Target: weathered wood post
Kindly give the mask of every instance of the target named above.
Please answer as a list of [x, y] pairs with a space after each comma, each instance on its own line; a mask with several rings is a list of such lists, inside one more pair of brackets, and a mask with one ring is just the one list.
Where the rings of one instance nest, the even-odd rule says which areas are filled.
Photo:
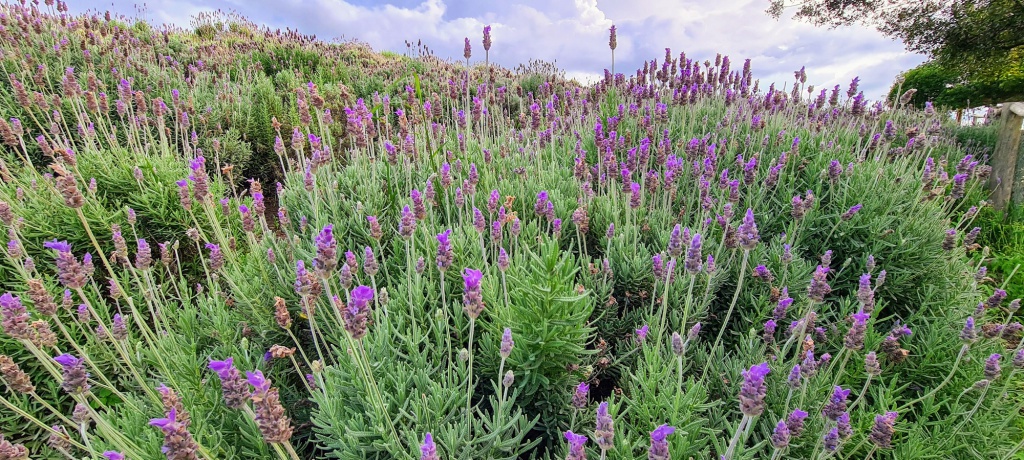
[[1017, 202], [1024, 198], [1024, 185], [1020, 184], [1017, 176], [1022, 124], [1024, 124], [1024, 102], [1004, 103], [1001, 115], [1001, 120], [997, 144], [991, 160], [992, 171], [989, 181], [989, 187], [991, 191], [991, 200], [995, 210], [1005, 210], [1008, 203], [1013, 199]]

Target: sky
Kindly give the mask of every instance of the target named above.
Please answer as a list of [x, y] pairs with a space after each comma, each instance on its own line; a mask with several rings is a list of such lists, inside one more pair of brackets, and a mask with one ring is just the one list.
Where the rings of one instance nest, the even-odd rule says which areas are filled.
[[845, 89], [854, 77], [861, 77], [860, 88], [870, 100], [883, 98], [897, 75], [925, 61], [925, 56], [906, 52], [902, 44], [864, 26], [850, 26], [831, 30], [792, 20], [787, 14], [777, 21], [766, 14], [767, 0], [390, 0], [149, 0], [141, 11], [134, 0], [70, 0], [71, 12], [111, 11], [161, 24], [168, 23], [188, 28], [194, 14], [214, 10], [233, 11], [272, 29], [296, 29], [303, 34], [315, 34], [320, 40], [357, 39], [379, 50], [406, 52], [406, 42], [422, 41], [439, 57], [462, 61], [464, 37], [469, 37], [474, 51], [471, 61], [483, 61], [482, 27], [492, 25], [490, 61], [511, 68], [535, 58], [555, 63], [571, 77], [590, 82], [612, 65], [607, 30], [614, 24], [618, 30], [614, 70], [629, 75], [650, 59], [664, 60], [665, 47], [699, 61], [714, 60], [717, 53], [729, 56], [737, 71], [745, 59], [751, 59], [754, 77], [761, 79], [761, 89], [774, 81], [779, 88], [792, 85], [793, 72], [806, 65], [808, 84], [821, 88], [839, 84]]

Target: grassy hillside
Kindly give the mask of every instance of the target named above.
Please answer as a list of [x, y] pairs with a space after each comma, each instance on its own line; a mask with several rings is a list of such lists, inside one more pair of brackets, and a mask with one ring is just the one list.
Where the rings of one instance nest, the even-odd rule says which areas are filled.
[[0, 220], [9, 240], [0, 263], [0, 374], [7, 388], [0, 395], [0, 458], [90, 458], [474, 459], [553, 458], [1011, 458], [1023, 447], [1021, 326], [1012, 316], [1019, 305], [984, 268], [976, 220], [984, 209], [985, 158], [960, 142], [942, 114], [871, 103], [856, 87], [812, 88], [798, 71], [793, 82], [755, 81], [749, 62], [670, 52], [633, 73], [612, 75], [589, 87], [567, 79], [553, 66], [538, 62], [510, 70], [487, 64], [476, 45], [468, 64], [441, 60], [419, 45], [400, 55], [258, 27], [239, 17], [220, 14], [197, 17], [189, 31], [94, 14], [73, 17], [59, 1], [53, 5], [0, 5], [0, 87]]

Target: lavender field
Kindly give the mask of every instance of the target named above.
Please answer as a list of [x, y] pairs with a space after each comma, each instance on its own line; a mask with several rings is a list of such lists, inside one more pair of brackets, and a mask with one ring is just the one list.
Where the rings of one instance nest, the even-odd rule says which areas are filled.
[[406, 54], [378, 53], [359, 42], [329, 43], [295, 32], [272, 31], [232, 14], [201, 14], [189, 30], [106, 14], [71, 15], [63, 1], [0, 4], [0, 224], [7, 241], [0, 255], [0, 460], [12, 459], [633, 459], [1024, 459], [1024, 352], [1017, 300], [987, 273], [976, 217], [986, 209], [987, 152], [956, 141], [948, 114], [901, 101], [870, 101], [853, 81], [842, 87], [814, 88], [798, 68], [790, 81], [758, 82], [747, 59], [691, 55], [669, 48], [639, 69], [613, 69], [616, 31], [592, 47], [609, 50], [604, 79], [590, 85], [567, 79], [556, 66], [537, 61], [510, 70], [490, 63], [490, 27], [465, 41], [464, 60], [446, 60], [413, 43]]

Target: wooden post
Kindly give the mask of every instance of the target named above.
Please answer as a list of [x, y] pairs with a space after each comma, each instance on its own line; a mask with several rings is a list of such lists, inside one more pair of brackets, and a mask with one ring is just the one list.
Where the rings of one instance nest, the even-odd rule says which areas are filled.
[[1019, 190], [1024, 190], [1024, 186], [1018, 183], [1016, 176], [1021, 137], [1021, 128], [1024, 123], [1024, 102], [1004, 103], [1001, 115], [1001, 120], [997, 144], [991, 160], [992, 171], [989, 181], [989, 185], [993, 207], [997, 210], [1005, 210], [1012, 197], [1014, 197], [1014, 190], [1018, 189], [1018, 194], [1024, 194]]

